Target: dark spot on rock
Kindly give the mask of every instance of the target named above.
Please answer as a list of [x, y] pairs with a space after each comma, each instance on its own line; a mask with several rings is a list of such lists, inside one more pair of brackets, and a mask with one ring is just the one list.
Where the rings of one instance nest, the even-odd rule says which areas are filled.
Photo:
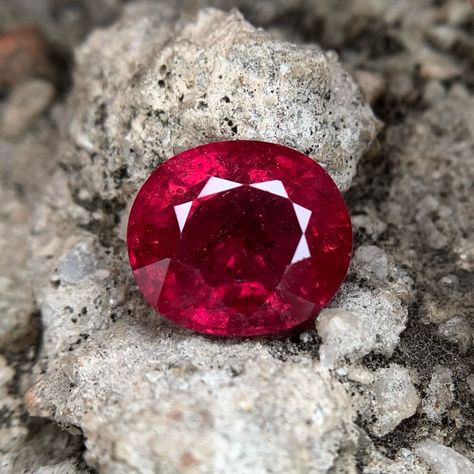
[[113, 179], [117, 182], [119, 182], [130, 177], [130, 176], [127, 165], [122, 165], [121, 167], [113, 171], [112, 174]]

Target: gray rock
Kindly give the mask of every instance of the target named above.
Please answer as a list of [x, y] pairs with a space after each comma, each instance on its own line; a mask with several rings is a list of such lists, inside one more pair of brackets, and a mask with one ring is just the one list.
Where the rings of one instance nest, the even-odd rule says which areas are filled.
[[[178, 9], [186, 14], [210, 2], [203, 0], [131, 5], [118, 25], [95, 32], [80, 49], [73, 92], [15, 140], [0, 140], [1, 245], [8, 250], [0, 255], [2, 322], [19, 323], [22, 331], [3, 330], [0, 349], [15, 361], [16, 376], [6, 368], [2, 411], [13, 410], [11, 426], [0, 425], [1, 472], [26, 472], [83, 469], [79, 439], [54, 427], [57, 421], [76, 434], [83, 428], [87, 437], [86, 458], [102, 472], [205, 472], [210, 466], [237, 472], [310, 472], [328, 471], [332, 473], [428, 473], [433, 469], [414, 453], [413, 439], [452, 440], [457, 450], [471, 457], [472, 419], [468, 398], [472, 393], [472, 354], [461, 333], [462, 322], [472, 326], [472, 182], [473, 130], [471, 73], [472, 41], [468, 34], [473, 18], [469, 3], [459, 0], [309, 2], [302, 0], [236, 0], [247, 17], [280, 40], [253, 29], [235, 15], [204, 13], [198, 22], [178, 19]], [[298, 339], [216, 340], [187, 334], [161, 321], [144, 305], [130, 276], [122, 239], [128, 201], [152, 168], [175, 152], [206, 140], [259, 134], [284, 142], [302, 149], [323, 143], [322, 136], [305, 136], [304, 122], [318, 124], [338, 153], [318, 151], [339, 183], [346, 180], [373, 134], [374, 120], [360, 100], [361, 91], [349, 79], [341, 85], [341, 73], [332, 56], [314, 46], [292, 46], [284, 41], [315, 40], [336, 48], [349, 71], [370, 71], [386, 82], [375, 106], [387, 128], [360, 167], [347, 197], [354, 219], [356, 257], [348, 279], [360, 305], [351, 309], [344, 306], [347, 288], [342, 289], [332, 309], [373, 316], [373, 324], [352, 325], [356, 343], [352, 345], [347, 326], [326, 320], [327, 332], [324, 342], [309, 328]], [[357, 427], [358, 416], [370, 427], [373, 415], [380, 412], [386, 429], [394, 419], [386, 416], [390, 386], [386, 376], [381, 397], [370, 390], [381, 383], [380, 365], [390, 365], [392, 354], [424, 394], [428, 392], [437, 363], [451, 369], [458, 401], [445, 411], [446, 427], [421, 416], [399, 425], [391, 437]], [[108, 20], [118, 11], [120, 1], [30, 2], [20, 0], [0, 4], [0, 29], [22, 18], [8, 12], [31, 9], [26, 19], [37, 18], [50, 37], [72, 45], [94, 24]], [[85, 228], [94, 265], [74, 284], [60, 278], [55, 268], [74, 246], [83, 241]], [[454, 55], [435, 50], [429, 33], [442, 24], [457, 30]], [[36, 360], [32, 323], [39, 318], [21, 317], [23, 298], [27, 315], [41, 308], [42, 346]], [[40, 418], [28, 418], [21, 407], [33, 359], [37, 384], [26, 394], [29, 410]], [[382, 272], [363, 255], [373, 246], [388, 258]], [[304, 65], [303, 71], [280, 71], [287, 58]], [[401, 418], [405, 397], [396, 386], [393, 392], [403, 402], [389, 411]], [[328, 372], [317, 362], [320, 355], [335, 361]], [[348, 126], [336, 133], [341, 117], [330, 118], [336, 108]], [[269, 75], [273, 73], [280, 92], [271, 94]], [[238, 5], [231, 0], [209, 0], [225, 8]], [[252, 93], [256, 118], [251, 115], [246, 95]], [[387, 291], [395, 298], [390, 305], [380, 296]], [[233, 82], [242, 73], [245, 85], [239, 88]], [[222, 68], [230, 72], [230, 77], [216, 78]], [[386, 350], [370, 331], [382, 335]], [[316, 94], [330, 90], [331, 99]], [[24, 213], [25, 222], [11, 218]], [[348, 342], [347, 356], [342, 341]]]
[[426, 439], [418, 444], [416, 450], [417, 454], [428, 463], [435, 474], [474, 474], [474, 464], [468, 460], [468, 459], [451, 448], [442, 445], [430, 439]]
[[[378, 123], [349, 75], [342, 69], [335, 56], [315, 46], [302, 47], [276, 40], [245, 22], [240, 14], [205, 10], [192, 20], [177, 20], [174, 6], [146, 4], [129, 5], [122, 20], [112, 27], [94, 32], [77, 52], [76, 84], [67, 107], [72, 121], [63, 148], [66, 166], [73, 164], [69, 177], [57, 172], [37, 213], [37, 236], [34, 243], [35, 266], [44, 270], [35, 293], [42, 313], [43, 342], [36, 373], [37, 381], [25, 397], [31, 415], [50, 418], [74, 431], [79, 427], [87, 438], [86, 462], [106, 473], [157, 472], [268, 473], [328, 472], [333, 466], [356, 462], [351, 453], [357, 443], [352, 405], [343, 385], [309, 355], [286, 356], [283, 342], [214, 340], [185, 332], [160, 319], [144, 304], [133, 284], [116, 221], [126, 218], [126, 206], [134, 191], [157, 164], [180, 150], [214, 139], [249, 138], [277, 141], [306, 151], [324, 164], [343, 190], [350, 185], [356, 165], [377, 131]], [[381, 296], [381, 306], [387, 305], [404, 314], [396, 297]], [[80, 226], [99, 230], [87, 238], [76, 228]], [[40, 251], [43, 242], [48, 242], [48, 252]], [[94, 208], [89, 215], [81, 210]], [[58, 264], [53, 256], [62, 255]]]
[[166, 327], [165, 323], [146, 327], [129, 320], [115, 323], [109, 330], [97, 331], [71, 351], [58, 354], [55, 365], [43, 375], [26, 396], [30, 413], [52, 416], [64, 423], [81, 426], [87, 438], [86, 461], [105, 473], [156, 472], [181, 472], [185, 469], [202, 472], [300, 472], [303, 468], [316, 473], [328, 471], [336, 458], [340, 446], [352, 438], [350, 401], [341, 385], [332, 380], [329, 374], [307, 357], [291, 358], [284, 362], [274, 358], [260, 341], [220, 342]]
[[55, 95], [55, 90], [53, 85], [48, 81], [37, 79], [32, 79], [19, 84], [13, 89], [7, 103], [4, 107], [0, 123], [0, 132], [8, 137], [16, 137], [25, 131], [37, 117], [45, 111], [51, 103]]
[[420, 402], [417, 391], [413, 384], [409, 373], [407, 369], [396, 364], [392, 364], [387, 368], [383, 368], [378, 370], [375, 375], [375, 380], [372, 386], [372, 390], [374, 398], [373, 412], [375, 416], [375, 420], [371, 427], [372, 431], [378, 436], [383, 436], [389, 433], [395, 429], [401, 421], [414, 415]]
[[[5, 438], [9, 440], [9, 445], [2, 445], [2, 453], [0, 453], [0, 469], [3, 474], [16, 474], [20, 472], [36, 473], [73, 474], [85, 474], [90, 471], [84, 466], [79, 467], [77, 453], [81, 446], [81, 440], [79, 436], [74, 437], [51, 423], [41, 423], [25, 425], [14, 415], [11, 427], [0, 429], [0, 444]], [[21, 418], [25, 419], [24, 413]]]
[[357, 82], [360, 86], [367, 100], [372, 105], [376, 100], [380, 98], [384, 91], [386, 85], [383, 77], [378, 74], [369, 71], [361, 70], [356, 70], [354, 73], [354, 77]]
[[[461, 348], [468, 347], [472, 327], [461, 329], [461, 320], [470, 321], [472, 299], [466, 290], [470, 285], [469, 263], [467, 237], [474, 234], [474, 226], [468, 210], [474, 207], [474, 196], [469, 190], [474, 179], [473, 167], [470, 165], [474, 151], [474, 110], [472, 97], [452, 92], [416, 119], [411, 119], [404, 126], [394, 125], [387, 133], [387, 141], [393, 145], [394, 158], [399, 162], [391, 186], [389, 202], [382, 206], [382, 212], [394, 229], [395, 235], [403, 235], [397, 250], [399, 260], [412, 274], [416, 274], [424, 289], [420, 293], [421, 309], [419, 313], [420, 321], [433, 323], [433, 337], [447, 336]], [[440, 251], [444, 256], [442, 265], [433, 265], [433, 255]], [[416, 361], [414, 356], [412, 363], [419, 366], [422, 372], [429, 370], [423, 360]], [[468, 368], [470, 363], [468, 356], [460, 365]], [[410, 339], [411, 346], [416, 345], [417, 337]], [[433, 368], [440, 360], [430, 363]], [[442, 279], [451, 274], [447, 281]]]
[[0, 214], [0, 246], [2, 250], [0, 254], [0, 346], [5, 351], [20, 352], [33, 343], [38, 332], [35, 315], [36, 308], [34, 301], [32, 288], [28, 286], [29, 277], [27, 267], [31, 256], [28, 241], [30, 229], [31, 210], [25, 204], [19, 203], [12, 191], [0, 186], [0, 199], [2, 203]]
[[353, 215], [351, 219], [354, 230], [359, 230], [367, 233], [374, 240], [378, 239], [381, 234], [387, 229], [387, 224], [383, 221], [374, 213], [369, 211], [371, 213], [363, 214], [359, 214]]
[[42, 466], [34, 470], [31, 474], [85, 474], [91, 472], [85, 467], [80, 467], [76, 460], [71, 459], [52, 465]]
[[467, 378], [467, 383], [472, 393], [473, 392], [474, 394], [474, 374], [470, 374]]
[[441, 50], [447, 52], [451, 50], [459, 39], [459, 30], [450, 26], [446, 25], [436, 25], [428, 30], [427, 37], [432, 44]]
[[[125, 204], [154, 167], [167, 158], [184, 149], [210, 141], [240, 138], [256, 139], [282, 143], [308, 153], [325, 167], [342, 190], [347, 189], [355, 173], [357, 161], [368, 148], [378, 129], [378, 122], [364, 101], [357, 86], [340, 65], [334, 53], [326, 53], [316, 46], [303, 47], [275, 40], [266, 33], [251, 26], [237, 13], [226, 14], [213, 10], [201, 11], [194, 22], [174, 25], [174, 11], [168, 7], [145, 4], [128, 8], [123, 20], [111, 28], [93, 33], [77, 52], [76, 87], [72, 96], [73, 118], [70, 132], [73, 144], [83, 150], [72, 159], [82, 169], [76, 176], [79, 188], [84, 188], [92, 195], [99, 193], [102, 198]], [[99, 120], [100, 126], [92, 126]]]
[[364, 245], [359, 247], [358, 247], [354, 254], [353, 261], [353, 265], [357, 267], [357, 271], [360, 276], [369, 280], [373, 280], [374, 283], [379, 284], [385, 283], [388, 277], [389, 270], [388, 265], [388, 256], [383, 250], [373, 245]]
[[422, 407], [423, 411], [429, 419], [435, 422], [441, 422], [443, 416], [454, 401], [454, 388], [452, 372], [449, 368], [438, 366], [434, 368], [432, 377], [427, 389], [427, 393], [425, 397], [422, 401]]
[[425, 103], [429, 105], [433, 105], [437, 103], [443, 99], [446, 95], [446, 91], [441, 82], [436, 80], [432, 80], [427, 82], [423, 92], [423, 99]]
[[316, 326], [323, 343], [320, 349], [321, 364], [330, 367], [345, 360], [356, 361], [372, 351], [390, 356], [399, 341], [399, 336], [405, 327], [407, 311], [402, 305], [399, 299], [391, 291], [381, 291], [373, 292], [361, 289], [353, 285], [344, 284], [337, 297], [331, 304], [331, 308], [324, 309], [317, 319]]
[[62, 259], [58, 267], [58, 276], [63, 283], [70, 284], [76, 284], [95, 271], [96, 267], [96, 262], [93, 250], [89, 242], [80, 242], [71, 249]]
[[454, 2], [446, 12], [447, 14], [447, 18], [448, 24], [458, 26], [463, 24], [473, 15], [471, 6], [463, 2]]
[[429, 469], [426, 464], [417, 457], [415, 453], [407, 449], [400, 449], [400, 450], [395, 459], [396, 460], [391, 460], [377, 452], [374, 452], [369, 464], [364, 468], [363, 473], [366, 474], [431, 474]]
[[9, 366], [4, 356], [0, 356], [0, 394], [3, 401], [8, 395], [8, 385], [12, 382], [15, 375], [15, 372], [12, 367]]
[[457, 253], [458, 257], [458, 266], [462, 269], [470, 272], [474, 271], [474, 240], [470, 239], [461, 239], [458, 244], [455, 248], [455, 252]]
[[[446, 322], [452, 318], [454, 318], [456, 314], [456, 308], [452, 307], [448, 307], [444, 304], [437, 301], [437, 299], [430, 295], [426, 295], [424, 303], [426, 318], [429, 322], [437, 323], [438, 324]], [[439, 333], [439, 327], [438, 330]]]
[[473, 331], [468, 321], [460, 316], [456, 316], [444, 322], [439, 325], [438, 331], [443, 337], [459, 346], [460, 350], [464, 353], [471, 347], [473, 338]]
[[[72, 436], [47, 419], [31, 419], [26, 412], [23, 401], [23, 395], [32, 382], [31, 376], [32, 366], [36, 358], [40, 332], [40, 317], [34, 297], [34, 281], [42, 276], [42, 270], [48, 266], [42, 262], [41, 268], [32, 263], [41, 257], [52, 263], [51, 243], [61, 239], [62, 233], [52, 238], [51, 233], [45, 241], [37, 242], [33, 253], [30, 242], [42, 227], [35, 228], [35, 223], [42, 219], [35, 212], [36, 204], [44, 198], [44, 191], [52, 180], [52, 171], [57, 163], [55, 152], [58, 142], [57, 129], [51, 122], [49, 116], [37, 118], [37, 123], [14, 140], [0, 139], [0, 197], [2, 204], [0, 215], [0, 310], [0, 351], [6, 356], [11, 366], [0, 356], [0, 459], [0, 472], [4, 474], [31, 473], [42, 467], [63, 464], [78, 467], [77, 472], [88, 472], [84, 464], [80, 462], [81, 437]], [[66, 203], [56, 188], [48, 214], [64, 215], [64, 209], [60, 209]], [[69, 472], [76, 472], [71, 468]]]
[[82, 40], [87, 32], [94, 27], [109, 22], [119, 13], [122, 2], [121, 0], [82, 0], [74, 4], [67, 3], [53, 4], [48, 0], [37, 0], [33, 2], [26, 0], [19, 0], [12, 2], [1, 2], [0, 7], [0, 25], [3, 32], [18, 24], [22, 25], [32, 23], [39, 26], [49, 39], [65, 47], [72, 47]]
[[14, 352], [19, 352], [29, 345], [33, 343], [38, 333], [37, 323], [35, 316], [35, 306], [31, 289], [18, 287], [19, 282], [16, 278], [2, 277], [0, 280], [0, 292], [2, 295], [0, 302], [0, 309], [2, 316], [0, 320], [0, 345], [3, 349]]
[[[63, 462], [79, 448], [80, 438], [71, 436], [49, 422], [45, 421], [36, 423], [26, 422], [27, 418], [24, 409], [22, 399], [12, 388], [16, 374], [14, 369], [9, 365], [4, 357], [0, 356], [0, 411], [4, 417], [0, 426], [0, 473], [5, 474], [16, 474], [20, 472], [35, 472], [48, 463], [54, 464]], [[68, 472], [75, 473], [83, 473], [85, 470], [74, 470], [68, 471], [64, 469], [51, 472], [64, 473]], [[77, 459], [69, 459], [67, 464], [77, 464]]]

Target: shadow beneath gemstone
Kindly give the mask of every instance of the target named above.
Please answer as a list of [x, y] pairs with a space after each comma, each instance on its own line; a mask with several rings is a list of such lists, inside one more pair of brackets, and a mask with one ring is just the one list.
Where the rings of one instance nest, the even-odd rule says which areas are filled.
[[319, 349], [321, 342], [315, 329], [314, 320], [308, 321], [294, 328], [277, 334], [262, 336], [245, 337], [233, 336], [220, 336], [198, 333], [180, 327], [160, 316], [159, 326], [155, 323], [149, 327], [156, 331], [162, 336], [165, 331], [169, 337], [175, 338], [177, 342], [186, 339], [190, 339], [197, 338], [206, 341], [207, 344], [220, 347], [232, 347], [240, 345], [259, 345], [265, 347], [273, 357], [279, 360], [284, 361], [292, 357], [300, 355], [310, 356], [312, 359], [319, 360]]
[[267, 347], [271, 355], [276, 358], [283, 361], [295, 356], [302, 355], [310, 356], [312, 359], [319, 360], [319, 349], [321, 342], [315, 328], [315, 320], [311, 319], [287, 331], [278, 334], [253, 338]]

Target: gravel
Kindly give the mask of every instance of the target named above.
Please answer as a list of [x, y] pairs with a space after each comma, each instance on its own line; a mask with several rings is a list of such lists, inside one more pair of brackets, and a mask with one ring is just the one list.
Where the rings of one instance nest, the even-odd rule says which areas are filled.
[[[29, 67], [6, 72], [0, 103], [0, 196], [2, 200], [0, 272], [0, 471], [7, 473], [184, 473], [391, 473], [473, 473], [474, 447], [472, 286], [474, 267], [473, 195], [474, 111], [472, 71], [474, 14], [463, 0], [383, 2], [334, 0], [330, 2], [218, 0], [143, 3], [114, 1], [41, 2], [2, 2], [0, 24], [3, 31], [34, 20], [48, 41], [32, 32], [40, 56], [28, 54]], [[151, 170], [172, 154], [205, 141], [249, 137], [279, 142], [305, 151], [323, 164], [345, 193], [354, 223], [354, 258], [345, 284], [314, 326], [293, 334], [247, 340], [209, 338], [182, 331], [156, 316], [143, 301], [131, 276], [123, 243], [129, 202]], [[0, 37], [0, 60], [6, 44]]]

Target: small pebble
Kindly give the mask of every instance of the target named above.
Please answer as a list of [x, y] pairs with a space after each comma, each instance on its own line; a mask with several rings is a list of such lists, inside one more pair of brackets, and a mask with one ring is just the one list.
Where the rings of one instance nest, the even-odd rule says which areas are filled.
[[375, 282], [382, 283], [386, 281], [388, 277], [388, 257], [385, 251], [378, 247], [373, 245], [361, 245], [355, 252], [353, 265], [357, 266], [359, 275], [362, 277]]
[[375, 403], [374, 407], [375, 421], [372, 426], [372, 431], [378, 436], [384, 436], [392, 431], [398, 426], [401, 421], [414, 415], [420, 402], [418, 394], [407, 369], [396, 364], [391, 364], [389, 367], [380, 369], [375, 373], [375, 379], [372, 388]]
[[11, 93], [4, 108], [0, 124], [0, 129], [3, 135], [7, 137], [16, 137], [20, 135], [30, 126], [32, 122], [48, 108], [55, 96], [55, 90], [53, 85], [48, 81], [37, 79], [31, 79], [16, 86]]
[[8, 89], [27, 77], [31, 77], [36, 74], [51, 76], [52, 70], [52, 66], [48, 57], [47, 47], [44, 39], [36, 27], [29, 25], [15, 28], [0, 35], [0, 89]]
[[416, 450], [417, 454], [429, 465], [434, 474], [474, 474], [474, 464], [465, 457], [453, 449], [436, 442], [430, 439], [426, 439], [418, 444]]
[[458, 39], [458, 32], [455, 28], [445, 25], [434, 25], [427, 33], [427, 38], [431, 44], [442, 51], [449, 52], [453, 47]]
[[473, 334], [469, 323], [461, 316], [456, 316], [439, 325], [438, 332], [446, 339], [458, 345], [461, 352], [464, 353], [471, 347]]
[[364, 70], [358, 70], [354, 72], [354, 78], [361, 88], [368, 102], [372, 104], [378, 100], [381, 96], [385, 90], [386, 84], [384, 78], [379, 74], [378, 74]]
[[454, 387], [452, 375], [452, 371], [450, 369], [438, 365], [434, 368], [430, 383], [429, 384], [427, 390], [427, 394], [422, 402], [423, 411], [429, 420], [440, 423], [443, 415], [444, 415], [454, 401]]
[[473, 0], [471, 0], [471, 5], [468, 4], [468, 2], [450, 3], [447, 12], [448, 20], [449, 24], [455, 26], [459, 26], [464, 24], [469, 21], [472, 16], [473, 12], [474, 4]]
[[461, 71], [459, 67], [448, 61], [440, 59], [433, 59], [427, 60], [421, 63], [419, 70], [419, 76], [423, 79], [429, 80], [431, 79], [440, 80], [440, 81], [452, 79], [460, 75]]
[[96, 261], [91, 247], [88, 243], [82, 242], [71, 249], [63, 258], [58, 268], [59, 279], [60, 278], [62, 282], [69, 284], [76, 284], [95, 271]]
[[437, 80], [429, 80], [426, 85], [423, 92], [423, 102], [428, 105], [434, 105], [441, 101], [446, 95], [446, 91], [442, 84]]
[[459, 285], [459, 280], [457, 276], [452, 274], [449, 274], [441, 278], [440, 283], [445, 286], [456, 286], [458, 283]]

